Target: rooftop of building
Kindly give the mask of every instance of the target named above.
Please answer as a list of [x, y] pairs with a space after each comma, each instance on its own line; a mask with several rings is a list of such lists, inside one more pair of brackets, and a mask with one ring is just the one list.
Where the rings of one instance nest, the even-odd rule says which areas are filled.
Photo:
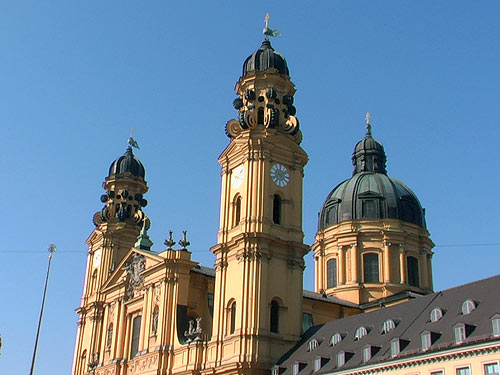
[[[352, 316], [313, 327], [306, 332], [300, 342], [279, 360], [275, 369], [276, 374], [289, 375], [287, 374], [334, 373], [363, 366], [381, 365], [385, 362], [401, 359], [411, 356], [442, 351], [455, 348], [464, 347], [491, 340], [500, 340], [500, 298], [492, 291], [500, 289], [500, 275], [492, 277], [414, 299], [404, 303], [367, 313]], [[314, 372], [314, 361], [318, 366]]]

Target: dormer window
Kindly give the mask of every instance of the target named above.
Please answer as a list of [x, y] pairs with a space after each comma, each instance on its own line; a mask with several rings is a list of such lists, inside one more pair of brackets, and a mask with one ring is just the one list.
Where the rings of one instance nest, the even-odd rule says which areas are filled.
[[423, 351], [425, 351], [429, 349], [431, 345], [431, 339], [430, 332], [425, 332], [421, 334], [421, 347]]
[[319, 356], [314, 359], [314, 361], [313, 368], [314, 372], [318, 372], [329, 360], [329, 358], [321, 357]]
[[459, 325], [454, 327], [454, 330], [455, 344], [459, 344], [465, 341], [466, 337], [465, 326], [462, 324]]
[[432, 310], [430, 314], [430, 321], [432, 322], [436, 322], [440, 320], [443, 316], [443, 312], [441, 308], [437, 307]]
[[409, 341], [398, 338], [394, 338], [396, 339], [391, 340], [390, 344], [391, 356], [393, 358], [399, 355], [402, 350], [404, 350], [409, 343]]
[[362, 357], [363, 355], [363, 362], [365, 363], [369, 361], [378, 351], [380, 348], [375, 346], [369, 345], [367, 345], [367, 346], [363, 348]]
[[492, 324], [492, 334], [495, 338], [496, 337], [500, 336], [500, 316], [499, 314], [495, 314], [491, 320]]
[[297, 375], [305, 368], [307, 364], [302, 362], [297, 361], [293, 363], [292, 370], [292, 375]]
[[345, 365], [354, 354], [355, 353], [342, 351], [337, 354], [337, 367], [339, 368]]
[[396, 324], [394, 320], [390, 319], [387, 319], [383, 324], [381, 329], [381, 333], [384, 334], [388, 333], [396, 327]]
[[426, 331], [424, 331], [420, 333], [421, 339], [421, 347], [422, 351], [426, 351], [440, 338], [441, 334], [436, 332]]
[[354, 336], [354, 340], [356, 341], [361, 339], [368, 334], [368, 330], [363, 326], [357, 328]]
[[400, 342], [399, 339], [395, 339], [390, 342], [391, 353], [391, 357], [395, 357], [398, 356], [401, 350], [400, 346]]
[[335, 333], [335, 334], [331, 336], [330, 341], [330, 346], [334, 346], [341, 342], [343, 338], [341, 334], [339, 333]]
[[459, 344], [465, 341], [466, 338], [470, 336], [470, 334], [474, 331], [475, 327], [475, 326], [467, 324], [462, 323], [458, 323], [453, 327], [454, 331], [455, 344]]
[[474, 301], [470, 299], [468, 299], [463, 302], [461, 310], [462, 311], [462, 315], [466, 315], [471, 313], [476, 307], [476, 305]]

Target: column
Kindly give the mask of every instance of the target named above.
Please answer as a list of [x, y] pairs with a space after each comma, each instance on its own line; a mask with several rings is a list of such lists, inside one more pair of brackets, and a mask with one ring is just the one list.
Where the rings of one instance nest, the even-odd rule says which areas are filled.
[[427, 264], [428, 266], [427, 257], [427, 252], [424, 250], [420, 250], [420, 261], [421, 267], [419, 267], [419, 277], [421, 281], [420, 286], [421, 288], [425, 289], [429, 287], [428, 280], [428, 273]]
[[392, 244], [388, 241], [384, 241], [384, 252], [383, 256], [384, 264], [384, 282], [386, 283], [390, 283], [391, 279], [390, 270], [390, 248]]
[[339, 277], [338, 284], [340, 285], [344, 285], [346, 281], [345, 274], [345, 255], [344, 250], [342, 245], [338, 245], [338, 260], [339, 266], [338, 264], [339, 270]]
[[351, 245], [351, 249], [352, 269], [352, 282], [356, 284], [359, 282], [359, 256], [357, 248], [357, 243], [355, 243]]
[[400, 244], [399, 246], [400, 254], [400, 282], [401, 284], [405, 284], [407, 283], [406, 272], [406, 258], [405, 254], [406, 252], [404, 248], [404, 244]]

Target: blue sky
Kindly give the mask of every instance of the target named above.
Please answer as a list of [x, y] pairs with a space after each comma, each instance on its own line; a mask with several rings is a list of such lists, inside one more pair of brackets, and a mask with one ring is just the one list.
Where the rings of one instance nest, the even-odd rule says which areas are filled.
[[[76, 329], [76, 313], [82, 291], [86, 257], [86, 239], [93, 229], [92, 215], [101, 208], [102, 183], [110, 163], [124, 152], [131, 125], [141, 148], [136, 153], [146, 167], [149, 205], [145, 209], [152, 222], [150, 234], [158, 251], [171, 228], [176, 239], [187, 229], [194, 260], [211, 267], [214, 258], [208, 249], [216, 243], [219, 213], [220, 173], [217, 158], [229, 141], [224, 132], [225, 123], [236, 115], [231, 103], [244, 59], [260, 46], [265, 13], [271, 12], [271, 27], [279, 28], [284, 37], [273, 39], [273, 47], [285, 55], [296, 90], [295, 102], [304, 137], [302, 145], [310, 157], [304, 180], [304, 221], [305, 243], [312, 244], [316, 228], [317, 213], [330, 190], [353, 173], [350, 158], [355, 143], [364, 136], [364, 113], [371, 112], [374, 137], [386, 146], [388, 175], [401, 179], [416, 193], [427, 212], [427, 226], [436, 245], [433, 266], [436, 291], [498, 273], [499, 237], [498, 165], [500, 82], [500, 7], [497, 1], [336, 1], [244, 2], [90, 1], [79, 3], [54, 0], [50, 2], [28, 1], [0, 2], [0, 110], [2, 191], [0, 287], [0, 331], [4, 341], [0, 364], [0, 374], [22, 374], [29, 370], [47, 262], [49, 242], [56, 246], [36, 370], [37, 375], [70, 373]], [[308, 253], [304, 287], [313, 289], [313, 257]]]

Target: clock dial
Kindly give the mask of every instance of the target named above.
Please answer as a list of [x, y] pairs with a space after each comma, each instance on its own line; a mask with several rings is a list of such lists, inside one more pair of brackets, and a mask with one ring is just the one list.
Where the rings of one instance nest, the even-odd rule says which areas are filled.
[[271, 167], [271, 169], [270, 174], [273, 181], [277, 186], [282, 187], [286, 186], [290, 180], [290, 176], [288, 171], [286, 167], [281, 164], [277, 163]]
[[242, 184], [244, 180], [245, 172], [243, 165], [241, 165], [233, 169], [231, 177], [231, 183], [234, 188], [239, 188]]

